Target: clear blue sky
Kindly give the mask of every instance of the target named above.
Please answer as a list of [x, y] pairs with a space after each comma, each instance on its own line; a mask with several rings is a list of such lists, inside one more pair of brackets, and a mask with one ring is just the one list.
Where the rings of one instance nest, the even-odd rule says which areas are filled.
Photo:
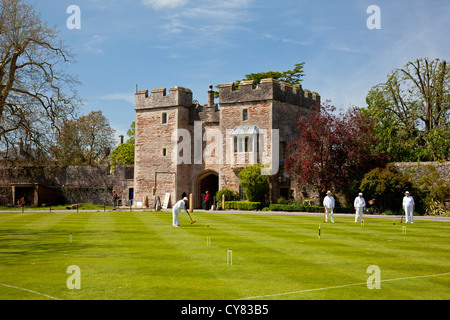
[[[420, 57], [448, 59], [450, 51], [450, 0], [369, 0], [312, 1], [300, 0], [225, 0], [38, 0], [35, 4], [42, 17], [60, 30], [60, 36], [76, 55], [77, 64], [72, 69], [82, 83], [78, 93], [86, 101], [81, 111], [84, 115], [93, 110], [102, 110], [116, 131], [116, 135], [125, 134], [134, 119], [134, 94], [137, 84], [140, 90], [176, 86], [190, 87], [199, 103], [206, 103], [208, 86], [242, 79], [247, 73], [290, 70], [296, 63], [305, 62], [303, 87], [319, 93], [323, 100], [331, 100], [336, 107], [344, 109], [351, 105], [365, 106], [365, 96], [371, 87], [386, 80], [386, 75], [392, 70]], [[71, 16], [66, 12], [69, 5], [78, 5], [81, 11], [81, 29], [67, 29], [67, 19]], [[373, 13], [366, 13], [370, 4], [380, 7], [380, 29], [369, 29], [366, 23]]]

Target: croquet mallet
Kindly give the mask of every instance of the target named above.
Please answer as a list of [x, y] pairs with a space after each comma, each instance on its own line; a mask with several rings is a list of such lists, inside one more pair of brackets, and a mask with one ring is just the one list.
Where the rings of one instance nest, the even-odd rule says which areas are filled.
[[188, 211], [186, 209], [186, 212], [190, 218], [191, 219], [191, 223], [189, 224], [192, 224], [196, 222], [196, 221], [192, 219]]
[[403, 221], [403, 216], [405, 211], [403, 207], [402, 209], [402, 214], [400, 223], [404, 222]]

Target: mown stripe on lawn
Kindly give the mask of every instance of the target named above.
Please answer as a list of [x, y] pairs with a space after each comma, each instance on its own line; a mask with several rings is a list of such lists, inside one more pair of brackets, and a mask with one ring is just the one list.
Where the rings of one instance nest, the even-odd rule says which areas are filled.
[[[70, 214], [37, 212], [0, 225], [2, 245], [0, 249], [2, 252], [2, 258], [0, 266], [1, 281], [9, 285], [18, 287], [37, 292], [44, 292], [49, 295], [56, 297], [61, 293], [61, 289], [67, 289], [66, 284], [66, 270], [67, 266], [64, 266], [64, 255], [69, 253], [69, 232], [65, 231], [66, 220], [70, 219]], [[20, 297], [20, 292], [14, 294]]]
[[[218, 262], [217, 254], [211, 254], [212, 250], [205, 245], [206, 239], [196, 233], [198, 226], [186, 223], [184, 227], [177, 228], [172, 226], [172, 217], [170, 213], [134, 213], [147, 228], [147, 232], [152, 234], [153, 243], [149, 243], [149, 252], [153, 252], [158, 260], [154, 261], [153, 270], [159, 270], [158, 274], [153, 275], [153, 281], [160, 291], [154, 298], [163, 299], [167, 296], [177, 299], [224, 299], [236, 295], [233, 286], [226, 285], [219, 276], [221, 272], [214, 267]], [[220, 263], [222, 270], [225, 263]]]
[[[384, 234], [377, 232], [377, 237], [373, 235], [366, 239], [367, 227], [352, 223], [322, 225], [326, 232], [327, 236], [316, 242], [305, 240], [300, 246], [309, 246], [310, 257], [302, 255], [302, 264], [306, 261], [317, 264], [329, 265], [329, 268], [323, 269], [323, 278], [318, 280], [322, 284], [333, 283], [337, 280], [341, 283], [350, 279], [356, 274], [354, 278], [357, 282], [367, 278], [366, 269], [369, 265], [380, 263], [386, 275], [397, 276], [404, 273], [403, 268], [396, 267], [406, 251], [399, 248], [396, 255], [384, 254], [387, 246], [380, 242], [374, 245], [374, 241], [382, 241]], [[274, 238], [282, 236], [276, 230], [282, 229], [284, 234], [288, 228], [288, 237], [292, 236], [291, 227], [292, 219], [282, 218], [283, 224], [274, 223], [276, 219], [261, 217], [255, 221], [252, 216], [240, 215], [229, 216], [229, 224], [234, 224], [238, 229], [245, 225], [245, 232], [250, 239], [261, 239], [257, 236], [260, 234], [264, 240], [259, 240], [260, 244], [265, 245], [289, 255], [294, 253], [298, 255], [298, 250], [291, 250], [286, 241], [278, 241]], [[308, 218], [298, 217], [302, 220], [306, 220], [306, 229], [296, 220], [296, 231], [308, 233], [307, 238], [311, 233], [308, 224]], [[416, 262], [421, 261], [425, 262], [431, 257], [425, 257], [416, 258]], [[409, 295], [413, 298], [414, 293], [406, 290], [403, 295]], [[352, 241], [347, 241], [346, 234], [351, 236]], [[391, 271], [386, 265], [389, 261], [389, 267], [395, 266]], [[289, 220], [289, 226], [284, 225]], [[410, 269], [410, 265], [405, 269]], [[389, 224], [385, 227], [390, 228]], [[342, 235], [335, 231], [343, 233]], [[379, 252], [375, 251], [375, 247]]]
[[[266, 216], [261, 216], [259, 220], [255, 221], [253, 216], [245, 215], [229, 215], [206, 213], [197, 213], [198, 221], [211, 224], [212, 243], [225, 249], [233, 249], [234, 260], [242, 265], [240, 278], [241, 282], [235, 285], [240, 288], [241, 296], [250, 292], [260, 292], [266, 288], [272, 290], [277, 287], [282, 288], [298, 287], [301, 282], [305, 287], [315, 283], [323, 284], [323, 278], [318, 274], [329, 274], [327, 259], [316, 259], [312, 257], [320, 256], [315, 247], [311, 247], [310, 241], [318, 242], [317, 237], [308, 225], [303, 227], [309, 235], [299, 235], [295, 237], [293, 233], [280, 235], [276, 224], [268, 222]], [[337, 275], [345, 276], [345, 280], [352, 281], [359, 280], [348, 274], [336, 271], [333, 277]], [[217, 232], [213, 226], [218, 226]], [[247, 282], [247, 278], [253, 280]], [[259, 282], [258, 286], [254, 284]]]
[[[291, 292], [287, 292], [267, 295], [263, 295], [243, 298], [239, 300], [249, 300], [260, 299], [278, 296], [283, 296], [303, 293], [315, 291], [319, 291], [326, 290], [341, 288], [353, 286], [360, 286], [367, 285], [367, 282], [363, 282], [359, 283], [354, 283], [328, 287], [318, 288], [302, 290]], [[423, 275], [406, 277], [390, 279], [380, 280], [380, 283], [387, 282], [405, 280], [424, 278], [435, 277], [441, 277], [450, 275], [450, 273], [443, 273], [441, 274]]]

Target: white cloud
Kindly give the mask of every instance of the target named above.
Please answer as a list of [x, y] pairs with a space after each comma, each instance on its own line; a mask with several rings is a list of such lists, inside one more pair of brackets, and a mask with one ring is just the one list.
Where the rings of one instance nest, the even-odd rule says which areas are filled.
[[328, 49], [340, 51], [352, 53], [361, 53], [361, 50], [359, 49], [352, 48], [348, 46], [342, 45], [332, 45], [327, 47]]
[[183, 10], [171, 11], [162, 18], [166, 20], [166, 23], [162, 23], [161, 27], [164, 31], [163, 37], [167, 39], [166, 35], [182, 37], [179, 45], [185, 46], [194, 47], [208, 43], [217, 46], [226, 46], [230, 45], [229, 35], [238, 33], [248, 31], [248, 24], [255, 20], [255, 15], [249, 10], [251, 3], [255, 0], [230, 0], [226, 1], [208, 0], [199, 0], [183, 7]]
[[124, 101], [130, 104], [133, 104], [134, 106], [135, 101], [135, 97], [133, 93], [126, 92], [128, 93], [115, 93], [106, 95], [99, 97], [99, 99], [104, 100], [109, 100], [113, 101], [118, 100]]
[[104, 51], [100, 48], [100, 44], [104, 41], [104, 38], [98, 35], [95, 35], [91, 37], [84, 45], [85, 50], [98, 54], [102, 54], [103, 52]]
[[307, 46], [310, 44], [306, 41], [303, 41], [297, 40], [290, 38], [281, 37], [275, 36], [271, 34], [266, 33], [262, 35], [262, 39], [271, 40], [275, 42], [279, 42], [280, 41], [286, 43], [294, 44], [295, 45]]
[[189, 0], [142, 0], [142, 2], [145, 6], [153, 8], [153, 9], [158, 10], [166, 8], [173, 8], [186, 5], [188, 1]]

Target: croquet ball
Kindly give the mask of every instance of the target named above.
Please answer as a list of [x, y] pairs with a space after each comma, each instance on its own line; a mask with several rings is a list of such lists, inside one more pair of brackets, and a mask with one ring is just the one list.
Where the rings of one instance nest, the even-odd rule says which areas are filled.
[[206, 225], [206, 227], [209, 227], [209, 225]]
[[395, 223], [392, 224], [395, 225]]

